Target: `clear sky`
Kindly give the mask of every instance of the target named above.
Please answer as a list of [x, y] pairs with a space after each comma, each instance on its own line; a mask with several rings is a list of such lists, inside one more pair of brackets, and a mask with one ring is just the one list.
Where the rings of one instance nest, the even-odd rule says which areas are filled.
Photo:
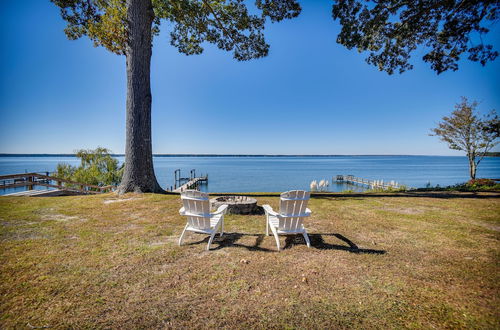
[[[412, 60], [415, 65], [414, 71], [390, 76], [365, 63], [365, 55], [350, 51], [334, 42], [340, 26], [331, 19], [331, 1], [301, 1], [303, 10], [299, 18], [266, 26], [266, 37], [272, 48], [267, 58], [245, 62], [234, 61], [231, 54], [208, 45], [202, 55], [187, 57], [169, 45], [168, 25], [154, 43], [152, 65], [153, 123], [153, 153], [288, 154], [404, 154], [457, 155], [435, 137], [428, 136], [429, 131], [463, 96], [480, 101], [482, 110], [500, 109], [500, 59], [483, 67], [479, 64], [462, 60], [459, 71], [436, 75], [421, 59], [423, 52], [417, 52]], [[94, 48], [87, 38], [69, 42], [63, 32], [66, 23], [60, 18], [59, 9], [47, 0], [1, 0], [0, 5], [0, 153], [68, 153], [81, 148], [107, 147], [116, 153], [124, 153], [126, 84], [125, 58], [110, 53], [103, 48]], [[500, 28], [498, 24], [486, 39], [500, 49]]]

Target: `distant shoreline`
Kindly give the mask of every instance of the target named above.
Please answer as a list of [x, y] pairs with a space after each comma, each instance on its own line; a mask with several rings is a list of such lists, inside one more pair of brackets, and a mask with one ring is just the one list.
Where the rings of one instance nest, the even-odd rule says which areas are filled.
[[[356, 155], [285, 155], [247, 154], [153, 154], [153, 157], [259, 157], [263, 158], [268, 157], [304, 157], [308, 158], [317, 157], [372, 157], [376, 156], [395, 157], [399, 156], [412, 157], [465, 157], [465, 155], [415, 155], [393, 154], [378, 154]], [[0, 153], [0, 157], [75, 157], [75, 154], [68, 154], [64, 153], [58, 154], [20, 154]], [[500, 152], [493, 152], [486, 155], [488, 157], [500, 157]], [[123, 154], [110, 154], [114, 157], [121, 157], [126, 156]]]

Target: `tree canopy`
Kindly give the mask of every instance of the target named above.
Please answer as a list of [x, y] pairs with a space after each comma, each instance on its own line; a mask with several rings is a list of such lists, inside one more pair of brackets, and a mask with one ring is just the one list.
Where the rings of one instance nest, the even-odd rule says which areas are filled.
[[[171, 42], [180, 52], [189, 55], [203, 53], [203, 42], [215, 44], [220, 49], [232, 52], [235, 59], [242, 61], [267, 56], [270, 47], [265, 40], [263, 32], [266, 21], [276, 22], [298, 16], [301, 10], [299, 3], [294, 0], [259, 0], [255, 1], [256, 14], [251, 12], [243, 0], [152, 0], [154, 14], [152, 28], [152, 35], [159, 35], [161, 22], [165, 21], [169, 23]], [[93, 41], [95, 46], [103, 46], [112, 52], [121, 55], [126, 54], [126, 44], [128, 39], [126, 0], [50, 0], [60, 8], [63, 19], [67, 21], [65, 32], [69, 39], [77, 39], [86, 35]]]
[[489, 27], [500, 18], [500, 4], [499, 0], [481, 1], [451, 0], [375, 0], [371, 1], [355, 0], [336, 0], [333, 8], [332, 15], [335, 20], [340, 20], [341, 30], [336, 41], [350, 49], [356, 48], [359, 52], [369, 52], [367, 62], [390, 74], [397, 70], [401, 73], [414, 67], [409, 61], [412, 54], [419, 48], [424, 49], [425, 53], [423, 60], [431, 65], [431, 68], [439, 74], [445, 71], [458, 69], [458, 62], [462, 56], [466, 55], [469, 60], [480, 63], [484, 66], [487, 62], [492, 61], [498, 56], [498, 52], [494, 50], [492, 45], [483, 43], [482, 36], [489, 32]]

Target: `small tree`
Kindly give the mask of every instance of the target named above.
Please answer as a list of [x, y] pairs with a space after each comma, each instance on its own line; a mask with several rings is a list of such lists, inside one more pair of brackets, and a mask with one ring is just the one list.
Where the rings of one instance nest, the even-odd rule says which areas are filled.
[[476, 110], [478, 103], [475, 101], [469, 103], [466, 97], [462, 97], [462, 101], [455, 105], [455, 110], [449, 118], [445, 116], [435, 129], [433, 127], [431, 136], [439, 136], [441, 140], [447, 143], [450, 149], [465, 151], [469, 162], [470, 179], [475, 179], [477, 167], [487, 152], [493, 148], [498, 143], [497, 139], [500, 137], [499, 119], [494, 110], [482, 118], [477, 114]]
[[98, 147], [94, 150], [79, 150], [75, 153], [76, 157], [80, 158], [81, 163], [78, 167], [63, 163], [59, 163], [57, 167], [56, 174], [57, 177], [81, 183], [103, 186], [106, 185], [117, 185], [120, 181], [123, 174], [123, 165], [119, 166], [118, 161], [112, 157], [109, 150], [105, 148]]

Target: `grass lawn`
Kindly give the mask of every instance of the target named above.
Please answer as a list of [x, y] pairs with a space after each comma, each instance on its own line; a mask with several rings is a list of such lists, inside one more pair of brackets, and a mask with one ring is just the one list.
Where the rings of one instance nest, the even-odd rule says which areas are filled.
[[[0, 197], [0, 328], [67, 327], [90, 328], [217, 328], [289, 328], [320, 329], [338, 327], [373, 328], [500, 328], [500, 194], [479, 192], [472, 198], [468, 195], [430, 195], [426, 197], [378, 196], [317, 197], [309, 201], [313, 216], [306, 223], [313, 245], [309, 250], [301, 237], [281, 237], [284, 251], [277, 253], [273, 237], [265, 237], [265, 216], [226, 216], [226, 236], [215, 240], [212, 251], [205, 251], [207, 236], [189, 233], [183, 247], [176, 245], [186, 220], [177, 213], [181, 205], [179, 197], [170, 195], [107, 195], [63, 197]], [[279, 205], [277, 197], [258, 197], [259, 204]]]

